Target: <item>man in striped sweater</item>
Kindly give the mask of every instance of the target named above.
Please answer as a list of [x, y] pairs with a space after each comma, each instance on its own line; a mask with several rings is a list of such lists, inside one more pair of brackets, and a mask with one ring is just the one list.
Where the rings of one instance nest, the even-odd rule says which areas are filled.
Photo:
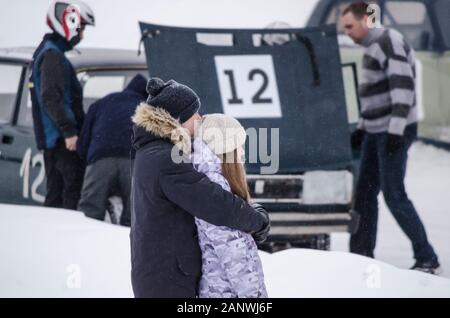
[[360, 173], [355, 195], [355, 208], [361, 215], [360, 227], [350, 240], [350, 251], [374, 258], [377, 229], [378, 205], [377, 198], [381, 189], [387, 205], [399, 225], [412, 242], [416, 263], [412, 268], [431, 273], [437, 273], [439, 269], [438, 259], [432, 247], [428, 241], [425, 229], [412, 203], [406, 193], [404, 183], [408, 150], [417, 135], [417, 111], [415, 91], [415, 60], [414, 51], [399, 32], [372, 23], [370, 15], [372, 11], [364, 1], [349, 5], [343, 12], [342, 21], [346, 34], [365, 48], [363, 60], [363, 74], [359, 90], [361, 102], [361, 117], [357, 129], [352, 135], [352, 147], [362, 150]]

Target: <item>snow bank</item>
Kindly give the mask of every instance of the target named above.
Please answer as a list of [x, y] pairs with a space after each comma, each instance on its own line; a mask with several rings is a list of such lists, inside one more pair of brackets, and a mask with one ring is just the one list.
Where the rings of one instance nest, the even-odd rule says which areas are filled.
[[82, 213], [60, 209], [6, 205], [0, 205], [0, 256], [2, 260], [0, 264], [0, 297], [131, 297], [129, 243], [129, 229], [86, 218]]
[[[129, 238], [129, 229], [86, 218], [80, 213], [59, 209], [6, 205], [0, 205], [0, 288], [0, 297], [131, 297]], [[341, 252], [324, 252], [309, 250], [293, 249], [273, 254], [261, 253], [269, 293], [271, 297], [450, 297], [450, 280], [407, 270], [400, 270], [387, 264], [362, 257]]]
[[343, 252], [329, 252], [301, 249], [291, 249], [273, 254], [261, 253], [266, 278], [266, 282], [270, 297], [300, 297], [304, 298], [313, 297], [450, 297], [450, 280], [410, 270], [402, 270], [382, 262], [352, 254]]

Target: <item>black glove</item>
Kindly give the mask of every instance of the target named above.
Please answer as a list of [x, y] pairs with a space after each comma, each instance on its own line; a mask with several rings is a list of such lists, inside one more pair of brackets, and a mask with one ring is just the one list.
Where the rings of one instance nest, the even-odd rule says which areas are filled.
[[351, 135], [351, 144], [352, 150], [358, 151], [362, 149], [361, 148], [365, 135], [365, 131], [360, 129], [356, 129]]
[[265, 220], [261, 229], [256, 232], [252, 234], [252, 236], [257, 244], [260, 244], [264, 242], [267, 238], [268, 234], [270, 230], [270, 221], [268, 212], [259, 204], [257, 203], [252, 203], [251, 205], [254, 210], [259, 213], [263, 216]]
[[387, 134], [386, 145], [386, 149], [387, 153], [392, 155], [400, 149], [403, 143], [403, 136], [392, 134]]

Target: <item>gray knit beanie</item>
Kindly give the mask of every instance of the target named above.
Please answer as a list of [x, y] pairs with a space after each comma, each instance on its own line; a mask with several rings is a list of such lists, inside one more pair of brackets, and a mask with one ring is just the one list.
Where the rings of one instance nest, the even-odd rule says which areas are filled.
[[193, 116], [199, 109], [201, 105], [198, 95], [190, 88], [173, 80], [166, 82], [159, 78], [155, 77], [150, 79], [147, 84], [147, 91], [149, 95], [147, 100], [147, 104], [157, 107], [161, 107], [170, 113], [171, 116], [177, 119], [182, 123], [183, 123]]

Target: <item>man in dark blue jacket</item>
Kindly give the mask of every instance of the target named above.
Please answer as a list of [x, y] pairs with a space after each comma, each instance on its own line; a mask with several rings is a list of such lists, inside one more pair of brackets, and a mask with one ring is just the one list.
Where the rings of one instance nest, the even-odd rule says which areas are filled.
[[[200, 106], [200, 99], [191, 89], [172, 80], [166, 83], [157, 78], [151, 78], [146, 89], [150, 95], [146, 103], [142, 103], [136, 110], [133, 120], [135, 124], [134, 130], [133, 146], [136, 152], [132, 172], [132, 210], [130, 239], [131, 243], [132, 283], [135, 297], [196, 297], [198, 284], [201, 273], [201, 255], [194, 216], [215, 225], [224, 226], [252, 233], [258, 243], [264, 240], [270, 227], [267, 213], [261, 208], [255, 210], [240, 198], [210, 180], [202, 173], [196, 171], [191, 163], [178, 160], [179, 149], [190, 149], [182, 145], [189, 145], [193, 130], [195, 120], [200, 118], [197, 112]], [[180, 129], [181, 124], [186, 130]]]
[[146, 100], [146, 79], [138, 73], [130, 82], [123, 91], [110, 94], [97, 101], [91, 105], [85, 119], [83, 127], [77, 145], [77, 153], [86, 161], [87, 165], [80, 202], [77, 208], [84, 212], [86, 216], [101, 220], [104, 220], [109, 197], [116, 194], [122, 198], [123, 208], [119, 224], [130, 226], [130, 214], [129, 201], [131, 181], [130, 168], [130, 159], [132, 127], [131, 118], [138, 104]]
[[38, 149], [44, 151], [44, 159], [47, 182], [47, 191], [44, 205], [52, 207], [63, 207], [69, 209], [76, 209], [82, 184], [84, 169], [84, 165], [75, 152], [78, 132], [81, 128], [84, 117], [82, 101], [82, 87], [78, 80], [73, 66], [65, 56], [65, 52], [70, 50], [82, 40], [85, 25], [94, 25], [94, 18], [92, 10], [80, 0], [75, 7], [65, 0], [51, 3], [47, 17], [47, 23], [54, 32], [50, 34], [46, 34], [34, 54], [31, 67], [30, 85], [34, 131]]

